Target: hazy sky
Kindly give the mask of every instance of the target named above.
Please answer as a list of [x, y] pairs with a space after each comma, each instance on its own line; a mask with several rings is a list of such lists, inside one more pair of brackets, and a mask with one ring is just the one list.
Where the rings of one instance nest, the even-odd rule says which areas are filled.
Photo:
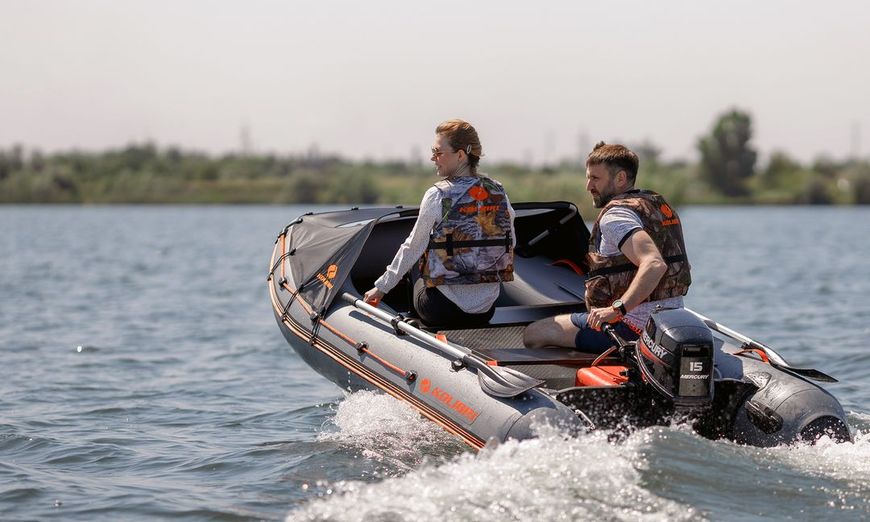
[[780, 148], [805, 161], [825, 152], [835, 158], [870, 154], [870, 2], [722, 1], [452, 1], [424, 2], [391, 0], [343, 1], [58, 1], [0, 0], [0, 148], [18, 143], [51, 151], [75, 148], [100, 149], [145, 140], [213, 152], [240, 150], [245, 127], [254, 151], [301, 152], [316, 142], [320, 149], [356, 158], [405, 158], [425, 155], [438, 121], [460, 116], [477, 126], [488, 159], [542, 162], [573, 157], [599, 139], [636, 143], [648, 139], [662, 148], [666, 158], [694, 158], [696, 138], [709, 130], [718, 113], [735, 106], [753, 114], [756, 145], [763, 154]]

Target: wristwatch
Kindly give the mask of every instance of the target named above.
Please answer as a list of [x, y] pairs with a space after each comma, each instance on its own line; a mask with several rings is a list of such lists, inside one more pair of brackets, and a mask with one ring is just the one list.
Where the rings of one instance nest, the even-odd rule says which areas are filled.
[[619, 313], [623, 316], [627, 315], [627, 310], [624, 305], [624, 304], [621, 299], [617, 299], [612, 303], [611, 307], [615, 310], [619, 311]]

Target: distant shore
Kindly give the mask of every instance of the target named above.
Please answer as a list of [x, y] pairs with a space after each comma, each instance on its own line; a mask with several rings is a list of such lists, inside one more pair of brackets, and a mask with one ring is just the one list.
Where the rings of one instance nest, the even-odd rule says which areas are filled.
[[[281, 156], [262, 154], [231, 154], [218, 157], [172, 148], [160, 149], [150, 143], [101, 152], [72, 152], [45, 154], [16, 147], [0, 150], [0, 203], [133, 204], [417, 204], [424, 191], [436, 180], [432, 166], [422, 162], [354, 162], [335, 156]], [[675, 205], [698, 204], [808, 204], [831, 205], [870, 204], [870, 164], [866, 161], [835, 162], [823, 159], [808, 167], [775, 155], [767, 166], [746, 180], [739, 196], [727, 196], [710, 185], [701, 174], [699, 165], [686, 162], [663, 162], [642, 155], [637, 185], [662, 193]], [[481, 170], [504, 184], [513, 201], [568, 200], [590, 209], [592, 205], [585, 190], [585, 170], [578, 162], [542, 167], [528, 167], [506, 163], [490, 165], [483, 161]]]

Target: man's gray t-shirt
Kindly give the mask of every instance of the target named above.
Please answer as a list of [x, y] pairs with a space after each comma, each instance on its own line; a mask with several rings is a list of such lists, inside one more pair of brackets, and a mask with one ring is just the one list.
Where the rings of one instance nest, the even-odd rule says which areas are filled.
[[[642, 222], [639, 216], [632, 210], [625, 207], [617, 206], [610, 208], [602, 217], [599, 223], [601, 237], [597, 249], [600, 255], [611, 257], [622, 253], [620, 249], [626, 240], [635, 232], [643, 229]], [[624, 319], [626, 323], [636, 328], [643, 328], [650, 316], [657, 306], [664, 308], [674, 308], [683, 307], [683, 298], [680, 296], [661, 300], [644, 302], [628, 312]], [[614, 300], [622, 296], [613, 296]]]

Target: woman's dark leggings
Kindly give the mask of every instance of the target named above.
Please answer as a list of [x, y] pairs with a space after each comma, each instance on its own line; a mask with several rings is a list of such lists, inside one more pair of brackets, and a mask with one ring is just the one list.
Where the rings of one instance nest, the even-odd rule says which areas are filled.
[[428, 326], [439, 326], [454, 328], [463, 328], [481, 326], [487, 324], [493, 316], [495, 311], [494, 304], [488, 311], [477, 314], [471, 314], [462, 310], [435, 287], [426, 287], [422, 277], [417, 277], [414, 282], [413, 290], [414, 298], [414, 307], [418, 316]]

